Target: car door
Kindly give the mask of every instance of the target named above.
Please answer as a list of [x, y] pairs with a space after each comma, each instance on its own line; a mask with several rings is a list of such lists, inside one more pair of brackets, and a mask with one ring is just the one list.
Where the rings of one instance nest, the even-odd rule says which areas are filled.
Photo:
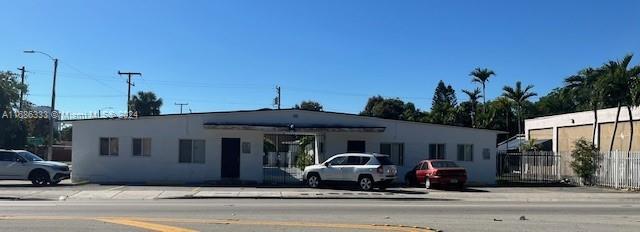
[[339, 156], [341, 157], [336, 157], [327, 162], [330, 164], [324, 168], [321, 174], [321, 178], [325, 180], [332, 181], [337, 181], [341, 180], [341, 169], [343, 165], [344, 161], [345, 163], [347, 158], [346, 156]]
[[347, 159], [340, 169], [341, 177], [340, 177], [342, 181], [357, 181], [358, 173], [357, 174], [359, 165], [360, 167], [361, 157], [359, 156], [347, 156]]
[[418, 167], [416, 170], [416, 179], [418, 184], [422, 184], [425, 183], [427, 173], [428, 169], [428, 162], [422, 162]]

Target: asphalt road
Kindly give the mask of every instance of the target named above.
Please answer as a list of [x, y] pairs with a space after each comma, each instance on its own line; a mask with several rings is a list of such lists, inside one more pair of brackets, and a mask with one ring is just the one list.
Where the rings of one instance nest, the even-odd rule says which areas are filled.
[[[637, 231], [640, 226], [640, 203], [614, 202], [583, 203], [577, 202], [526, 203], [447, 201], [348, 200], [222, 199], [196, 199], [192, 200], [88, 201], [0, 201], [0, 231], [192, 231], [368, 231], [377, 230], [400, 231], [421, 231], [428, 227], [446, 231]], [[527, 220], [519, 220], [522, 215]]]

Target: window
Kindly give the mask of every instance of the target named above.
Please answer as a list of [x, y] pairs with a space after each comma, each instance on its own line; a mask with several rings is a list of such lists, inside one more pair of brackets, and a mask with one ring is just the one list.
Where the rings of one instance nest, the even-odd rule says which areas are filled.
[[18, 155], [13, 152], [0, 152], [0, 162], [16, 162], [20, 159]]
[[361, 141], [349, 140], [351, 141], [347, 141], [347, 152], [350, 153], [363, 153], [367, 150], [365, 148], [366, 146], [365, 141]]
[[133, 138], [132, 145], [132, 152], [133, 156], [150, 156], [151, 154], [151, 138]]
[[332, 165], [344, 165], [345, 162], [346, 164], [347, 158], [346, 156], [340, 156], [342, 157], [337, 157], [333, 159], [330, 161], [328, 162]]
[[370, 158], [369, 157], [359, 156], [348, 156], [347, 160], [345, 165], [363, 165], [369, 162]]
[[198, 140], [180, 139], [179, 142], [179, 163], [205, 163], [205, 140]]
[[489, 160], [491, 155], [490, 153], [490, 149], [488, 148], [484, 148], [483, 151], [483, 159], [485, 160]]
[[347, 159], [346, 165], [359, 165], [360, 161], [360, 157], [358, 156], [348, 156]]
[[428, 164], [427, 162], [423, 162], [420, 167], [419, 170], [428, 170], [429, 168]]
[[404, 148], [404, 144], [402, 143], [381, 143], [380, 146], [380, 153], [382, 154], [389, 155], [392, 162], [397, 165], [402, 166], [403, 164]]
[[435, 168], [451, 168], [460, 167], [457, 164], [451, 161], [433, 161], [435, 162], [431, 162], [431, 166], [433, 166]]
[[251, 143], [249, 142], [242, 142], [242, 146], [241, 144], [242, 149], [242, 153], [246, 154], [250, 154], [251, 152]]
[[370, 157], [360, 157], [360, 163], [358, 164], [363, 165], [364, 165], [368, 163], [370, 159]]
[[118, 138], [110, 137], [102, 137], [104, 138], [100, 138], [100, 155], [103, 156], [117, 156], [119, 151]]
[[460, 161], [473, 161], [473, 145], [469, 144], [460, 144], [456, 147], [458, 148], [457, 155], [457, 160]]
[[446, 145], [444, 144], [429, 144], [429, 159], [445, 159], [446, 149]]

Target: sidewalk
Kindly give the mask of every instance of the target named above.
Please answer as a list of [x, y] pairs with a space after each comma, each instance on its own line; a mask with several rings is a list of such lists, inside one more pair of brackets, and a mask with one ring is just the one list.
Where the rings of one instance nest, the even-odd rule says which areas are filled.
[[407, 200], [430, 200], [429, 195], [425, 193], [397, 193], [385, 191], [386, 192], [366, 192], [343, 190], [325, 190], [307, 191], [310, 189], [287, 189], [283, 191], [277, 189], [244, 188], [241, 190], [230, 191], [223, 188], [219, 190], [194, 190], [190, 191], [186, 190], [152, 190], [148, 189], [136, 190], [134, 189], [123, 190], [116, 189], [96, 190], [67, 190], [63, 189], [57, 190], [14, 190], [0, 189], [0, 200], [149, 200], [172, 199], [202, 199], [225, 198], [268, 199], [384, 199]]
[[433, 190], [428, 193], [423, 188], [394, 188], [383, 191], [364, 192], [345, 189], [278, 188], [244, 187], [203, 187], [157, 186], [105, 186], [99, 185], [20, 188], [4, 187], [0, 185], [0, 200], [151, 200], [174, 199], [202, 199], [225, 198], [268, 199], [366, 199], [399, 200], [448, 201], [537, 202], [596, 202], [600, 201], [631, 202], [640, 203], [640, 193], [629, 193], [590, 188], [547, 188], [543, 187], [533, 188], [470, 188], [463, 191], [453, 191]]

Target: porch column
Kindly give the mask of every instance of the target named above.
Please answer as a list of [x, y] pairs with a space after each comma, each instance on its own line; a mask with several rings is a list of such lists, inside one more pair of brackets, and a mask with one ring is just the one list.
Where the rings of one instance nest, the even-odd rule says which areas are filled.
[[320, 145], [320, 141], [319, 141], [321, 137], [317, 134], [314, 134], [314, 164], [319, 164], [319, 154], [320, 148], [319, 150]]

